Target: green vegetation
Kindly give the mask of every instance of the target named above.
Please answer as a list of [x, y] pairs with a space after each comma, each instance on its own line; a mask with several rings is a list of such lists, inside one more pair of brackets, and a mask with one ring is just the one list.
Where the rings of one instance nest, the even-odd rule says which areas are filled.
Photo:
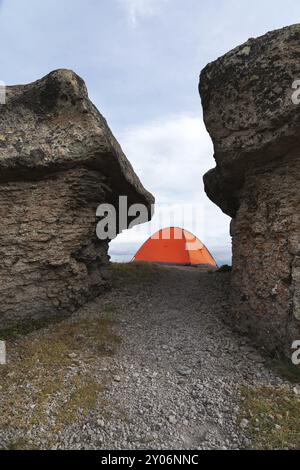
[[240, 417], [240, 421], [246, 418], [249, 422], [249, 427], [247, 428], [248, 436], [251, 440], [253, 449], [264, 450], [272, 450], [283, 449], [300, 450], [300, 397], [284, 390], [280, 390], [272, 388], [251, 388], [243, 387], [241, 391], [242, 397], [242, 411]]
[[6, 448], [0, 450], [35, 450], [33, 445], [32, 445], [30, 441], [25, 438], [18, 438], [20, 439], [10, 441], [6, 447]]
[[[1, 396], [0, 409], [0, 428], [15, 428], [25, 433], [37, 426], [43, 425], [46, 439], [51, 433], [54, 437], [67, 426], [75, 422], [81, 422], [96, 406], [99, 401], [103, 406], [103, 399], [101, 395], [108, 377], [103, 374], [101, 383], [94, 378], [93, 367], [97, 367], [97, 361], [104, 356], [110, 356], [116, 353], [121, 340], [115, 331], [116, 324], [111, 318], [73, 319], [62, 321], [36, 333], [19, 338], [15, 343], [9, 342], [7, 346], [10, 363], [0, 369]], [[22, 448], [26, 445], [22, 441], [10, 444], [10, 448]], [[103, 311], [111, 313], [115, 310], [112, 303], [104, 306]]]
[[112, 267], [114, 274], [114, 281], [120, 282], [125, 281], [127, 285], [130, 282], [147, 282], [155, 277], [158, 272], [165, 268], [153, 263], [139, 262], [134, 263], [112, 263]]
[[0, 339], [6, 341], [11, 341], [16, 339], [20, 336], [23, 336], [35, 331], [48, 327], [50, 325], [62, 322], [71, 316], [71, 313], [65, 314], [61, 313], [40, 319], [26, 319], [26, 321], [20, 322], [18, 324], [11, 327], [5, 328], [0, 329]]
[[297, 366], [293, 364], [290, 358], [284, 357], [277, 357], [272, 360], [269, 363], [270, 368], [272, 368], [275, 372], [277, 374], [283, 378], [295, 384], [300, 383], [300, 366]]
[[56, 420], [58, 424], [58, 427], [62, 428], [76, 421], [81, 420], [87, 416], [91, 410], [95, 409], [98, 399], [99, 401], [99, 395], [103, 390], [103, 386], [98, 383], [89, 377], [84, 380], [76, 375], [73, 382], [73, 390], [64, 406], [59, 409], [56, 415]]

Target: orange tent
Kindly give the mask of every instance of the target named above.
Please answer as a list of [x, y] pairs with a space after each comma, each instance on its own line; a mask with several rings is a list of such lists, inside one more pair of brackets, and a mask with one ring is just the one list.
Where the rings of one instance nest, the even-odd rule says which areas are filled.
[[133, 259], [133, 261], [155, 262], [159, 263], [179, 265], [202, 266], [217, 267], [217, 263], [202, 242], [195, 236], [182, 228], [181, 228], [171, 227], [160, 230], [147, 240], [137, 253]]

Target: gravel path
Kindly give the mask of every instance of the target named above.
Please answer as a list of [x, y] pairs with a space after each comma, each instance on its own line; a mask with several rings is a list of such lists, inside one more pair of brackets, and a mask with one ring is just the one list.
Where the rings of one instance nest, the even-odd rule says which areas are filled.
[[[70, 421], [65, 421], [64, 426], [53, 426], [57, 402], [68, 403], [63, 391], [56, 392], [43, 408], [50, 421], [46, 424], [40, 412], [38, 422], [26, 421], [25, 427], [11, 426], [0, 431], [0, 446], [18, 446], [20, 440], [26, 440], [26, 447], [81, 449], [107, 448], [115, 449], [239, 449], [251, 444], [244, 435], [243, 423], [238, 425], [240, 396], [239, 389], [243, 384], [252, 386], [281, 385], [285, 383], [265, 367], [264, 360], [246, 339], [235, 334], [221, 320], [228, 310], [229, 274], [207, 273], [191, 269], [155, 269], [115, 268], [115, 289], [84, 308], [66, 322], [67, 330], [78, 321], [83, 322], [109, 317], [113, 324], [112, 328], [117, 339], [111, 347], [108, 340], [105, 349], [98, 353], [91, 347], [70, 349], [67, 355], [71, 362], [61, 368], [69, 374], [64, 377], [64, 386], [78, 376], [84, 386], [88, 376], [104, 387], [95, 403], [89, 402], [90, 409], [87, 414]], [[30, 341], [55, 333], [55, 328], [62, 332], [64, 328], [59, 324], [29, 335]], [[76, 338], [80, 345], [81, 336], [88, 335], [84, 329]], [[18, 350], [23, 338], [13, 345]], [[32, 399], [34, 404], [39, 403], [33, 393]], [[17, 357], [12, 357], [11, 362], [18, 361]], [[52, 366], [48, 361], [49, 371]]]

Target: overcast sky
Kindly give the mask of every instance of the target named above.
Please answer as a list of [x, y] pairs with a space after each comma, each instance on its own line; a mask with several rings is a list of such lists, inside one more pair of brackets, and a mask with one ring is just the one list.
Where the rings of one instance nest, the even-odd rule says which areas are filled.
[[220, 263], [229, 262], [231, 255], [228, 218], [205, 197], [202, 181], [203, 172], [214, 166], [212, 145], [203, 125], [201, 105], [198, 93], [198, 79], [200, 71], [206, 64], [248, 39], [280, 27], [299, 22], [300, 14], [300, 0], [209, 0], [0, 0], [0, 79], [8, 84], [26, 83], [35, 80], [57, 68], [70, 68], [83, 77], [88, 86], [90, 97], [105, 117], [146, 188], [156, 196], [157, 210], [151, 228], [147, 225], [123, 233], [111, 245], [112, 259], [129, 259], [152, 231], [172, 222], [195, 232], [209, 248]]

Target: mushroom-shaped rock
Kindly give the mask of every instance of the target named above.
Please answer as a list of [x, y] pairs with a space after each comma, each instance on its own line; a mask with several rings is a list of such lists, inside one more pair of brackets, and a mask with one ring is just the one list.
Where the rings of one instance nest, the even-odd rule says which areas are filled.
[[0, 242], [0, 327], [20, 321], [73, 311], [85, 302], [102, 292], [109, 284], [109, 273], [108, 240], [100, 240], [96, 235], [96, 208], [103, 203], [108, 203], [118, 208], [119, 195], [128, 196], [128, 204], [144, 204], [148, 210], [147, 218], [151, 217], [151, 207], [154, 201], [152, 195], [145, 190], [109, 129], [105, 120], [89, 99], [84, 81], [70, 70], [58, 70], [31, 84], [7, 87], [5, 104], [0, 104], [0, 211], [1, 219]]
[[209, 197], [226, 213], [232, 217], [233, 255], [232, 290], [232, 307], [236, 325], [244, 331], [250, 331], [259, 343], [270, 352], [279, 351], [291, 356], [292, 342], [300, 339], [300, 106], [299, 82], [300, 78], [300, 25], [294, 25], [248, 41], [207, 66], [201, 73], [200, 88], [205, 122], [214, 144], [216, 167], [204, 176], [205, 189]]

